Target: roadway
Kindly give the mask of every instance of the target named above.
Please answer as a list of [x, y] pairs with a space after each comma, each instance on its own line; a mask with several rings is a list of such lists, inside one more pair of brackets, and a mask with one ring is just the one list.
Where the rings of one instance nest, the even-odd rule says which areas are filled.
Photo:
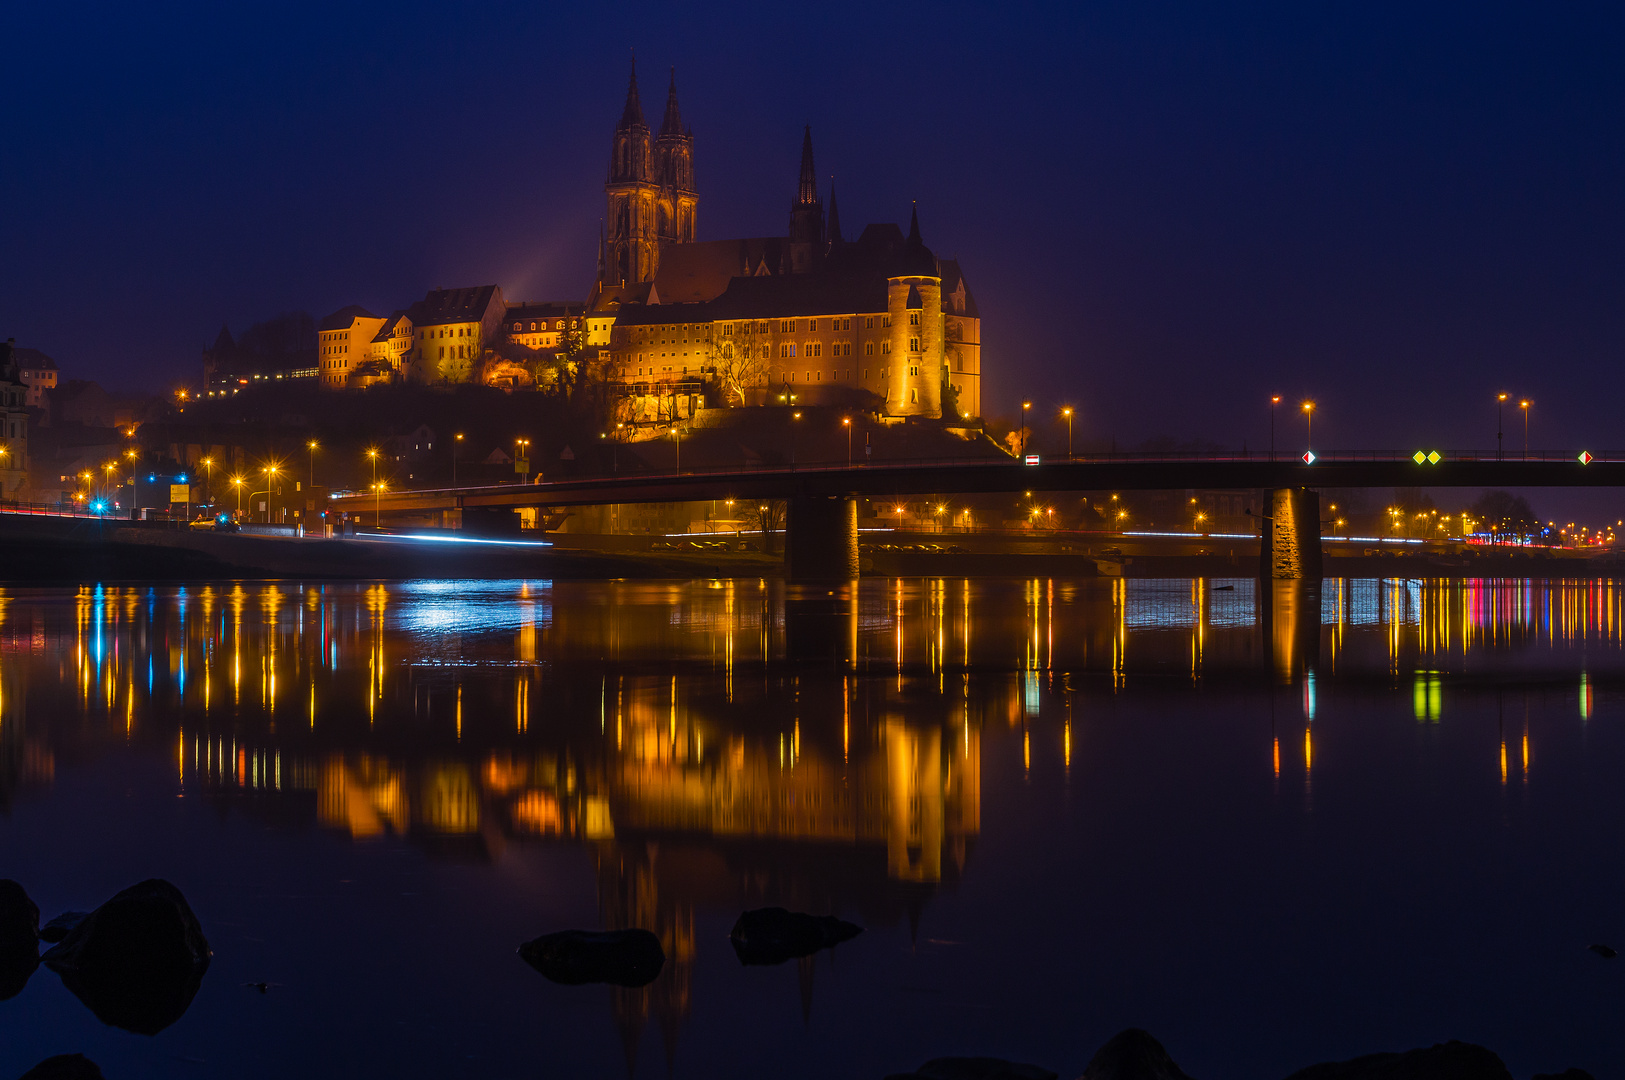
[[[1017, 461], [928, 462], [849, 467], [831, 466], [646, 474], [424, 490], [386, 491], [375, 503], [381, 514], [432, 510], [575, 506], [690, 501], [847, 497], [881, 499], [909, 496], [1014, 492], [1368, 488], [1421, 487], [1509, 488], [1625, 486], [1625, 459], [1581, 461], [1576, 459], [1544, 460], [1445, 459], [1435, 464], [1403, 458], [1354, 457], [1272, 461], [1255, 457], [1141, 458], [1112, 457], [1046, 461], [1030, 466]], [[335, 510], [366, 514], [374, 511], [375, 495], [358, 493], [333, 499]]]

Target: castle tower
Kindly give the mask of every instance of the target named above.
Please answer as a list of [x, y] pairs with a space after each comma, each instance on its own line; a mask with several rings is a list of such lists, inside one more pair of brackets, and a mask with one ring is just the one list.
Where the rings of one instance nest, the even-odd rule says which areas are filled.
[[912, 212], [910, 229], [901, 258], [887, 281], [888, 313], [891, 325], [891, 356], [897, 371], [892, 381], [897, 399], [887, 405], [893, 415], [940, 416], [945, 352], [941, 273], [934, 257], [923, 244], [916, 209]]
[[791, 206], [789, 241], [792, 274], [809, 272], [824, 252], [824, 221], [822, 205], [818, 193], [809, 125], [805, 130], [797, 195]]
[[692, 132], [684, 128], [681, 120], [673, 68], [662, 127], [654, 142], [654, 177], [660, 188], [656, 206], [655, 231], [660, 241], [674, 243], [693, 242], [695, 233], [695, 215], [698, 199], [694, 183], [692, 153], [693, 141]]
[[626, 102], [613, 138], [611, 159], [606, 187], [608, 234], [607, 245], [608, 263], [604, 271], [606, 284], [634, 283], [652, 279], [657, 261], [657, 238], [655, 228], [655, 205], [659, 189], [651, 174], [651, 142], [649, 129], [644, 119], [638, 92], [634, 59]]

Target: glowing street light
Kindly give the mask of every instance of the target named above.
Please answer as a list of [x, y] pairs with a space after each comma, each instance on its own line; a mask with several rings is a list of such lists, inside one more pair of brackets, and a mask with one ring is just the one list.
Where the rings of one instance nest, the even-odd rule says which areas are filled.
[[848, 467], [851, 468], [853, 464], [852, 455], [852, 426], [851, 419], [849, 416], [842, 419], [842, 424], [846, 429], [848, 437]]
[[1022, 416], [1021, 437], [1020, 441], [1021, 449], [1021, 456], [1025, 457], [1027, 442], [1028, 414], [1031, 408], [1031, 401], [1023, 401], [1022, 406]]
[[1066, 419], [1068, 431], [1067, 457], [1070, 461], [1073, 456], [1073, 415], [1074, 409], [1070, 406], [1065, 406], [1062, 410], [1062, 415]]
[[1307, 400], [1302, 403], [1301, 408], [1306, 418], [1306, 451], [1312, 454], [1312, 423], [1313, 411], [1316, 404], [1312, 401]]
[[1502, 392], [1497, 395], [1497, 461], [1503, 460], [1503, 408], [1509, 394]]
[[238, 507], [237, 511], [239, 520], [242, 514], [242, 491], [245, 481], [242, 476], [238, 475], [232, 477], [230, 482], [236, 488], [237, 494]]
[[460, 445], [464, 438], [464, 434], [460, 432], [454, 434], [452, 445], [452, 485], [455, 489], [457, 485], [457, 464]]
[[312, 439], [307, 442], [307, 448], [309, 455], [310, 466], [309, 475], [309, 486], [313, 492], [315, 487], [314, 480], [314, 451], [318, 448], [319, 444], [316, 440]]
[[1273, 395], [1270, 400], [1270, 460], [1275, 460], [1275, 427], [1276, 409], [1281, 399], [1279, 395]]
[[1529, 448], [1529, 409], [1532, 403], [1529, 399], [1524, 399], [1519, 401], [1519, 408], [1523, 411], [1524, 429], [1524, 442], [1523, 455], [1525, 460], [1527, 460]]

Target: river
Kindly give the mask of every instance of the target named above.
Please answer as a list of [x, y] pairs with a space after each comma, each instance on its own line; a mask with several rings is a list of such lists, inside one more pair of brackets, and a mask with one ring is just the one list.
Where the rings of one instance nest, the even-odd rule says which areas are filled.
[[[1076, 1077], [1100, 1043], [1125, 1026], [1146, 1027], [1199, 1080], [1280, 1077], [1311, 1063], [1457, 1038], [1489, 1045], [1519, 1077], [1579, 1065], [1600, 1076], [1625, 1074], [1625, 966], [1587, 951], [1593, 941], [1625, 948], [1625, 589], [1611, 581], [1328, 580], [1317, 593], [1234, 580], [867, 579], [852, 590], [761, 582], [224, 582], [0, 591], [0, 874], [22, 882], [48, 919], [155, 875], [176, 883], [198, 914], [215, 956], [186, 1014], [153, 1037], [105, 1026], [44, 966], [1, 1008], [0, 1075], [16, 1075], [51, 1053], [86, 1052], [109, 1077], [881, 1077], [950, 1053], [1008, 1056]], [[557, 929], [636, 926], [659, 934], [668, 960], [642, 989], [554, 985], [514, 955], [520, 942]], [[741, 910], [769, 905], [842, 916], [866, 931], [838, 948], [777, 966], [742, 967], [727, 937]]]

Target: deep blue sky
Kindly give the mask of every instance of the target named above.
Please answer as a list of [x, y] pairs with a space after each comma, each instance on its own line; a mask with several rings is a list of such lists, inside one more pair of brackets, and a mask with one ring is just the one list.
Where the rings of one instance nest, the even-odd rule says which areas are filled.
[[163, 390], [198, 373], [198, 351], [225, 320], [236, 330], [285, 308], [324, 313], [354, 301], [385, 313], [434, 287], [497, 281], [510, 298], [581, 298], [591, 278], [610, 134], [624, 98], [628, 50], [638, 50], [646, 111], [657, 120], [671, 64], [695, 138], [702, 239], [784, 230], [803, 123], [813, 124], [820, 173], [837, 175], [844, 227], [905, 218], [916, 198], [928, 244], [962, 259], [983, 311], [989, 414], [1025, 397], [1080, 405], [1079, 434], [1133, 443], [1161, 434], [1256, 446], [1268, 439], [1267, 395], [1317, 398], [1316, 447], [1492, 449], [1496, 390], [1534, 398], [1537, 449], [1625, 448], [1616, 419], [1625, 385], [1624, 16], [1616, 5], [1130, 3], [1058, 5], [387, 5], [7, 6], [0, 18], [6, 48], [0, 150], [0, 333], [54, 354], [67, 375]]

